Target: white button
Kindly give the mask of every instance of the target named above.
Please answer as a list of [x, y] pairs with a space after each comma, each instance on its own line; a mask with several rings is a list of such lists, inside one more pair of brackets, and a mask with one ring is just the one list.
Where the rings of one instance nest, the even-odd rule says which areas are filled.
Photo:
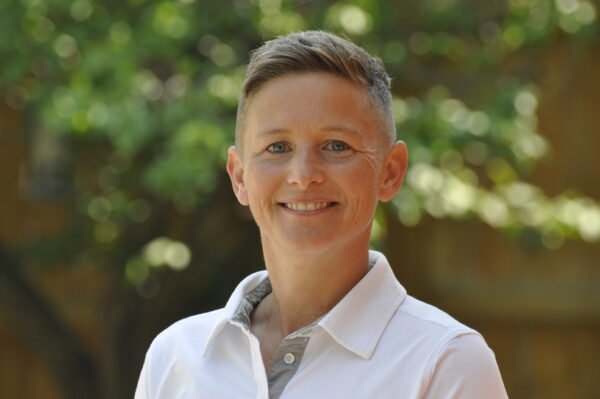
[[290, 353], [286, 353], [283, 358], [284, 363], [285, 363], [288, 365], [294, 364], [295, 358], [294, 354]]

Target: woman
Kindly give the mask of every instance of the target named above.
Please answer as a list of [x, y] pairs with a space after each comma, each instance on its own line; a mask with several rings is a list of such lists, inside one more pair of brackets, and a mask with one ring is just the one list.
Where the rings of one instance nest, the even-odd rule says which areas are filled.
[[250, 275], [240, 283], [224, 308], [177, 322], [158, 336], [149, 349], [135, 398], [507, 398], [493, 354], [479, 334], [434, 307], [410, 297], [396, 279], [384, 255], [368, 249], [372, 223], [378, 201], [389, 201], [400, 188], [407, 165], [407, 150], [403, 141], [397, 141], [391, 109], [390, 80], [379, 61], [348, 41], [324, 32], [302, 32], [270, 40], [252, 54], [238, 110], [236, 145], [230, 148], [227, 167], [235, 194], [242, 205], [249, 206], [260, 231], [266, 270]]

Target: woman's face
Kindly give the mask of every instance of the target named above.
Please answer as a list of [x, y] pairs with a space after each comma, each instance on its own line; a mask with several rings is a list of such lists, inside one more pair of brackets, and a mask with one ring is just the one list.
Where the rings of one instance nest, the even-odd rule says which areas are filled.
[[[327, 73], [304, 73], [284, 76], [268, 82], [254, 94], [246, 112], [241, 154], [234, 148], [230, 149], [228, 168], [237, 197], [242, 205], [248, 205], [260, 229], [263, 242], [294, 251], [304, 251], [320, 248], [334, 248], [336, 244], [346, 245], [353, 240], [369, 240], [373, 216], [378, 200], [388, 200], [395, 194], [401, 182], [406, 162], [406, 150], [403, 143], [388, 144], [384, 133], [380, 132], [365, 90], [345, 79]], [[390, 183], [390, 172], [401, 175], [396, 185]]]

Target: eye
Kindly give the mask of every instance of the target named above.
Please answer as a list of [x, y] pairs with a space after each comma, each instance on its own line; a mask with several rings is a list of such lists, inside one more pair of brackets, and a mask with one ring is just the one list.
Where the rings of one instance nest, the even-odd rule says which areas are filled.
[[326, 145], [326, 149], [330, 151], [337, 152], [343, 152], [349, 150], [350, 148], [345, 142], [337, 140], [332, 140]]
[[268, 152], [276, 154], [288, 152], [290, 149], [288, 145], [286, 143], [282, 142], [278, 142], [271, 144], [266, 148]]

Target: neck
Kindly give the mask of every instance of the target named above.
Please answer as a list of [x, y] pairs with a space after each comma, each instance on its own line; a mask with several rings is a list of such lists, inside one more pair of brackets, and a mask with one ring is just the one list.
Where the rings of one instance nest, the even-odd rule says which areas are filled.
[[311, 323], [334, 307], [368, 271], [368, 237], [360, 246], [353, 242], [333, 250], [329, 248], [323, 251], [294, 253], [269, 246], [270, 241], [263, 238], [263, 251], [273, 290], [272, 294], [264, 300], [262, 313], [272, 327], [279, 329], [283, 337]]

